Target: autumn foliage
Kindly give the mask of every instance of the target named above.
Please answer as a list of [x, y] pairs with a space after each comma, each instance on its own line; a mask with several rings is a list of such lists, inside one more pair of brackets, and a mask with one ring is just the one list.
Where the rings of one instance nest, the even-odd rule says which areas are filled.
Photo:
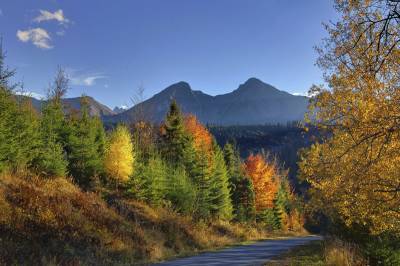
[[105, 160], [104, 164], [106, 173], [112, 178], [120, 182], [126, 182], [129, 178], [133, 171], [134, 156], [133, 153], [133, 146], [130, 133], [126, 127], [122, 126], [118, 126], [110, 135], [109, 137], [105, 155]]
[[270, 163], [266, 161], [265, 157], [261, 154], [257, 154], [255, 155], [251, 154], [246, 160], [244, 165], [246, 173], [252, 180], [254, 185], [256, 210], [259, 211], [268, 208], [273, 208], [275, 196], [278, 190], [279, 184], [279, 180], [278, 171], [275, 163]]
[[184, 122], [184, 126], [187, 132], [192, 136], [194, 143], [195, 149], [200, 152], [208, 153], [212, 152], [212, 142], [213, 138], [209, 131], [199, 122], [195, 115], [190, 114], [190, 115], [185, 116]]

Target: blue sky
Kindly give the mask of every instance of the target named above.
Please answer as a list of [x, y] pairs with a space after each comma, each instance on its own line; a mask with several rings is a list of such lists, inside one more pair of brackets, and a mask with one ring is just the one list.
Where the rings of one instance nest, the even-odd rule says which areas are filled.
[[0, 5], [0, 30], [7, 53], [7, 65], [17, 68], [17, 79], [23, 81], [26, 90], [43, 95], [59, 64], [67, 70], [71, 79], [71, 89], [68, 96], [78, 96], [85, 93], [110, 106], [131, 105], [130, 98], [140, 85], [145, 88], [145, 96], [149, 97], [175, 82], [188, 81], [194, 89], [213, 95], [230, 92], [250, 77], [256, 77], [283, 90], [293, 93], [305, 93], [313, 83], [322, 83], [321, 71], [315, 66], [316, 55], [313, 49], [326, 35], [321, 23], [337, 19], [332, 0], [130, 0], [111, 1], [99, 0], [64, 0], [33, 1], [19, 0], [1, 0]]

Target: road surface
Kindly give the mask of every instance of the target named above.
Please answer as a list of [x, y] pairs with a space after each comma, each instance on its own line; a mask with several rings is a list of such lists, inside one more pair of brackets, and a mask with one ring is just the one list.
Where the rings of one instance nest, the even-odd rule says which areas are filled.
[[294, 237], [279, 239], [258, 241], [251, 244], [232, 247], [213, 252], [206, 252], [192, 257], [182, 258], [156, 264], [158, 266], [189, 266], [187, 265], [196, 266], [206, 266], [227, 265], [231, 266], [240, 265], [262, 265], [273, 257], [281, 254], [296, 246], [303, 245], [311, 241], [323, 239], [319, 236], [307, 236], [305, 237]]

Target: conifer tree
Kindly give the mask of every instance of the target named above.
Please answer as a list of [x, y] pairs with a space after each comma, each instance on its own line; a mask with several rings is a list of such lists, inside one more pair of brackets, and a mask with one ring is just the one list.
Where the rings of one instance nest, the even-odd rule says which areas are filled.
[[164, 123], [161, 129], [162, 146], [161, 149], [163, 155], [166, 160], [175, 165], [183, 161], [185, 152], [187, 148], [189, 140], [184, 128], [183, 117], [179, 107], [175, 100], [173, 100], [170, 105], [170, 109], [167, 115]]
[[197, 191], [196, 187], [193, 183], [191, 179], [187, 174], [184, 168], [180, 167], [178, 168], [174, 168], [170, 167], [168, 171], [168, 181], [166, 198], [170, 203], [178, 212], [189, 215], [194, 215], [196, 210], [197, 194], [196, 196]]
[[237, 192], [235, 200], [238, 204], [235, 208], [235, 216], [238, 221], [254, 221], [256, 215], [255, 198], [256, 197], [252, 180], [248, 176], [244, 176], [236, 183], [236, 190]]
[[233, 207], [233, 213], [236, 220], [241, 221], [246, 221], [253, 220], [255, 215], [255, 197], [253, 185], [251, 180], [246, 176], [243, 168], [238, 150], [233, 144], [227, 143], [224, 147], [224, 158], [225, 160], [229, 178], [229, 186], [231, 193], [231, 200]]
[[134, 150], [136, 150], [136, 160], [134, 172], [129, 182], [129, 187], [128, 192], [134, 197], [139, 200], [147, 201], [149, 203], [156, 206], [160, 206], [166, 197], [167, 189], [167, 178], [169, 169], [158, 153], [154, 150], [151, 154], [147, 154], [150, 151], [146, 151], [146, 157], [143, 155], [143, 151], [139, 149], [136, 143]]
[[0, 85], [0, 112], [1, 116], [0, 123], [0, 172], [5, 171], [9, 165], [10, 156], [10, 152], [11, 152], [15, 149], [15, 145], [13, 136], [12, 127], [11, 127], [16, 110], [16, 106], [15, 102], [11, 99], [11, 93], [7, 89]]
[[41, 140], [39, 150], [39, 154], [35, 161], [36, 168], [43, 174], [49, 176], [66, 176], [67, 168], [68, 163], [66, 159], [66, 150], [68, 131], [68, 125], [66, 122], [63, 110], [62, 98], [68, 90], [68, 78], [63, 69], [59, 67], [57, 71], [55, 79], [48, 92], [48, 99], [42, 110], [42, 117], [40, 125], [40, 136]]
[[276, 218], [277, 227], [280, 229], [284, 229], [287, 230], [288, 228], [288, 218], [289, 220], [288, 214], [289, 216], [291, 205], [290, 207], [289, 195], [288, 184], [286, 180], [282, 180], [280, 184], [274, 200], [274, 205], [273, 209], [274, 215]]
[[10, 79], [15, 75], [15, 70], [11, 70], [5, 66], [5, 54], [2, 48], [2, 40], [0, 40], [0, 127], [0, 172], [6, 169], [14, 171], [27, 168], [32, 166], [32, 162], [37, 155], [38, 137], [38, 117], [28, 100], [22, 99], [18, 102], [12, 92], [16, 85], [10, 85]]
[[34, 161], [38, 154], [40, 145], [40, 141], [39, 126], [40, 120], [38, 115], [36, 111], [32, 105], [31, 100], [22, 98], [22, 99], [18, 101], [18, 112], [15, 118], [13, 127], [14, 137], [18, 146], [17, 147], [15, 155], [15, 160], [17, 164], [17, 168], [24, 170], [25, 169], [32, 169], [34, 165]]
[[212, 186], [211, 173], [211, 169], [209, 165], [208, 157], [206, 154], [197, 152], [193, 147], [193, 154], [195, 154], [195, 158], [191, 166], [186, 168], [189, 175], [196, 189], [195, 217], [201, 219], [208, 219], [211, 215], [211, 211], [213, 206], [212, 203], [211, 190]]
[[228, 173], [225, 163], [222, 151], [216, 143], [215, 140], [213, 144], [214, 152], [213, 165], [211, 173], [211, 190], [210, 194], [212, 205], [212, 215], [221, 219], [228, 220], [232, 219], [232, 213], [233, 209], [231, 199], [231, 195], [229, 186]]
[[83, 189], [92, 189], [97, 177], [102, 174], [103, 170], [104, 140], [104, 130], [101, 122], [96, 118], [89, 116], [89, 109], [87, 97], [82, 97], [81, 104], [81, 114], [77, 117], [70, 119], [70, 132], [68, 136], [67, 151], [68, 149], [68, 159], [69, 163], [68, 168], [69, 172], [75, 180]]

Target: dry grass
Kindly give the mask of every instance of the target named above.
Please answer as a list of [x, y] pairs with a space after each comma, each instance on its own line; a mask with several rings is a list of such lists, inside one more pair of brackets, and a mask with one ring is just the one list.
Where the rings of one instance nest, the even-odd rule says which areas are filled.
[[156, 261], [175, 256], [194, 253], [199, 251], [212, 249], [243, 241], [264, 238], [270, 236], [268, 232], [253, 225], [242, 225], [219, 221], [211, 223], [195, 223], [188, 217], [181, 216], [170, 210], [159, 208], [155, 209], [147, 205], [136, 201], [118, 198], [103, 200], [98, 194], [83, 192], [70, 181], [64, 178], [44, 179], [33, 177], [27, 178], [3, 175], [0, 180], [0, 264], [77, 265], [135, 264], [152, 261]]
[[368, 265], [367, 261], [363, 257], [360, 252], [357, 246], [342, 241], [337, 239], [333, 239], [327, 241], [325, 245], [324, 257], [325, 259], [326, 265], [333, 266], [359, 266]]
[[363, 258], [358, 248], [354, 245], [335, 239], [328, 238], [323, 241], [313, 241], [307, 245], [296, 247], [281, 255], [276, 257], [271, 261], [265, 264], [267, 266], [319, 266], [325, 265], [330, 266], [361, 266], [368, 265], [367, 260]]

